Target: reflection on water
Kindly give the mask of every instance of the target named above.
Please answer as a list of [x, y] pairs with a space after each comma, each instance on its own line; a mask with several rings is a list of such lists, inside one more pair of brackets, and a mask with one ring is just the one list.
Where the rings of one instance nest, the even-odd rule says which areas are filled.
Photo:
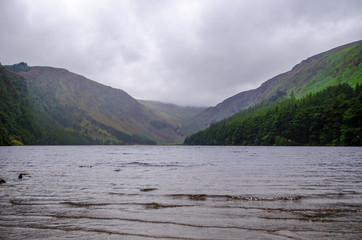
[[[362, 235], [362, 217], [361, 213], [362, 199], [362, 148], [306, 147], [219, 147], [161, 146], [30, 146], [26, 147], [0, 147], [0, 177], [5, 179], [6, 183], [0, 185], [0, 239], [62, 239], [66, 238], [85, 239], [275, 239], [360, 239]], [[19, 180], [19, 173], [30, 173]]]

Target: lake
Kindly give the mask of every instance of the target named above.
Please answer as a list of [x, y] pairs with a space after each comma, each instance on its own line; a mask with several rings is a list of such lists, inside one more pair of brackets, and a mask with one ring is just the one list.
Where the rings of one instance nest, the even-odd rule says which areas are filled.
[[[0, 176], [7, 182], [0, 185], [0, 239], [186, 239], [362, 239], [362, 147], [236, 147], [178, 146], [24, 146], [19, 147], [0, 147]], [[22, 179], [18, 179], [19, 173], [25, 173]]]

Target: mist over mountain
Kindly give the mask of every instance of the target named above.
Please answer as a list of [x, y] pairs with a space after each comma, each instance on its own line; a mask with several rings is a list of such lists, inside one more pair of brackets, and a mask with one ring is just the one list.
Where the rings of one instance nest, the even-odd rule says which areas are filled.
[[139, 102], [163, 117], [164, 118], [175, 125], [179, 125], [180, 128], [192, 118], [207, 108], [205, 107], [180, 106], [173, 104], [147, 100], [138, 100]]

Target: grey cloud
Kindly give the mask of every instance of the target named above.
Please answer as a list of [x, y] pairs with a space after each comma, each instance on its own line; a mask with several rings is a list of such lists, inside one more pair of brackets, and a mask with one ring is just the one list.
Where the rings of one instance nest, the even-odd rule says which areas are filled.
[[3, 33], [0, 37], [0, 60], [4, 65], [26, 60], [30, 65], [47, 65], [65, 68], [107, 85], [123, 89], [136, 98], [158, 100], [186, 105], [214, 105], [236, 93], [258, 87], [265, 80], [288, 70], [307, 57], [340, 45], [362, 39], [361, 21], [362, 2], [357, 0], [319, 0], [231, 1], [211, 0], [183, 1], [179, 0], [169, 1], [164, 0], [152, 1], [141, 0], [123, 1], [42, 1], [19, 0], [15, 1], [0, 0], [0, 26]]
[[[318, 7], [317, 1], [310, 1], [308, 6], [304, 9], [299, 7], [302, 1], [275, 1], [271, 4], [267, 4], [263, 1], [235, 1], [231, 2], [219, 1], [213, 1], [202, 14], [202, 25], [195, 31], [201, 44], [197, 51], [182, 49], [166, 49], [164, 56], [165, 60], [175, 65], [181, 66], [183, 76], [182, 81], [192, 84], [196, 77], [200, 87], [197, 92], [212, 91], [215, 95], [228, 97], [222, 93], [233, 94], [246, 89], [250, 85], [256, 87], [269, 78], [289, 69], [303, 59], [332, 47], [348, 42], [346, 35], [341, 37], [334, 26], [334, 21], [344, 21], [350, 18], [360, 18], [356, 10], [347, 18], [345, 13], [351, 6], [342, 5], [348, 9], [343, 9], [337, 2], [327, 1], [322, 1], [318, 4], [325, 7], [315, 11], [313, 10]], [[351, 41], [356, 40], [361, 36], [361, 31], [357, 31], [356, 38], [351, 37]], [[318, 22], [317, 13], [322, 20]], [[329, 31], [325, 27], [331, 24]], [[349, 35], [353, 35], [352, 30]]]

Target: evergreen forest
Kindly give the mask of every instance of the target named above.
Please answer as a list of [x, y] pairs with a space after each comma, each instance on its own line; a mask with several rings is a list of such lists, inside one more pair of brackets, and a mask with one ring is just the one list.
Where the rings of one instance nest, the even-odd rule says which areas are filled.
[[246, 110], [242, 111], [231, 117], [213, 124], [205, 130], [196, 133], [186, 138], [184, 142], [187, 145], [277, 145], [281, 146], [294, 145], [307, 146], [311, 145], [316, 146], [326, 145], [337, 146], [362, 146], [362, 86], [358, 83], [354, 88], [347, 84], [340, 84], [338, 85], [329, 87], [321, 92], [310, 94], [301, 99], [297, 99], [293, 97], [283, 99], [277, 102], [264, 102]]

